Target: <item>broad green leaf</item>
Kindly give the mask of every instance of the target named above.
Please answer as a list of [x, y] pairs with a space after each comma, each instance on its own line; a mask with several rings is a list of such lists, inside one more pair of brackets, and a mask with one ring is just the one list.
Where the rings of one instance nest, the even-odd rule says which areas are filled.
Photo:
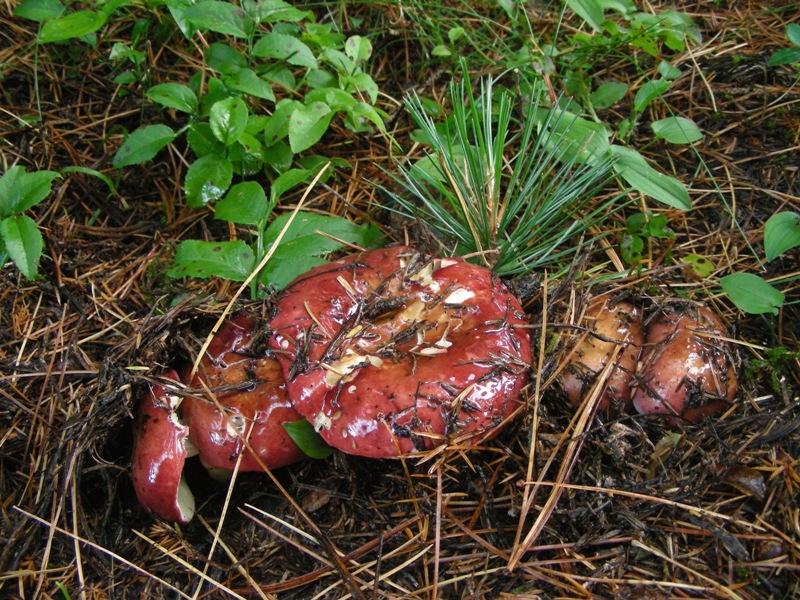
[[701, 278], [705, 278], [709, 276], [714, 272], [715, 268], [714, 264], [704, 256], [693, 253], [681, 258], [681, 262], [689, 266], [697, 277]]
[[250, 225], [257, 225], [263, 222], [268, 217], [269, 208], [267, 197], [262, 186], [258, 183], [253, 181], [239, 183], [233, 186], [225, 196], [215, 206], [215, 218], [239, 224]]
[[288, 134], [292, 115], [295, 110], [303, 107], [303, 104], [295, 100], [288, 100], [284, 99], [279, 102], [273, 114], [269, 119], [264, 129], [265, 144], [268, 148], [279, 142]]
[[165, 125], [150, 125], [137, 129], [128, 136], [113, 158], [112, 163], [115, 168], [119, 168], [132, 165], [141, 164], [152, 159], [157, 153], [174, 140], [175, 134], [171, 128]]
[[651, 123], [651, 127], [656, 137], [663, 139], [669, 143], [678, 144], [689, 144], [700, 140], [703, 136], [703, 134], [694, 122], [688, 119], [675, 116], [677, 117], [668, 117]]
[[665, 60], [661, 60], [658, 66], [658, 73], [666, 80], [673, 80], [677, 78], [681, 75], [681, 70], [675, 67]]
[[10, 217], [22, 213], [45, 199], [51, 193], [52, 182], [61, 176], [57, 173], [52, 171], [36, 171], [28, 174], [24, 167], [18, 165], [10, 168], [0, 179], [0, 218]]
[[187, 203], [191, 208], [200, 208], [205, 205], [220, 198], [230, 186], [233, 175], [233, 166], [229, 160], [219, 155], [211, 154], [202, 157], [192, 163], [187, 172], [184, 187]]
[[42, 236], [35, 221], [28, 216], [18, 216], [4, 219], [0, 222], [0, 235], [5, 245], [5, 250], [10, 258], [14, 261], [20, 272], [28, 279], [33, 279], [37, 276], [39, 260], [42, 254], [43, 244]]
[[800, 24], [794, 23], [789, 23], [786, 28], [786, 36], [790, 43], [796, 47], [800, 48]]
[[767, 261], [771, 261], [790, 249], [795, 247], [800, 246], [800, 214], [788, 211], [784, 211], [775, 214], [768, 219], [764, 227], [764, 248]]
[[288, 3], [282, 0], [259, 0], [256, 2], [250, 2], [247, 10], [258, 23], [294, 22], [313, 18], [313, 13], [310, 11], [302, 11], [292, 6]]
[[784, 301], [784, 295], [761, 277], [750, 273], [736, 273], [723, 277], [720, 281], [723, 290], [731, 299], [736, 306], [743, 311], [750, 314], [759, 314], [768, 313], [777, 314]]
[[303, 419], [298, 421], [284, 423], [283, 426], [287, 433], [299, 448], [309, 457], [315, 459], [324, 459], [330, 456], [334, 451], [332, 447], [327, 444], [321, 436], [307, 420]]
[[224, 78], [225, 85], [233, 90], [238, 91], [268, 101], [275, 102], [275, 97], [273, 91], [269, 83], [258, 76], [255, 72], [250, 69], [241, 69], [236, 72]]
[[248, 38], [256, 25], [241, 8], [231, 3], [218, 0], [204, 0], [191, 6], [182, 12], [182, 19], [187, 22], [196, 30], [211, 31], [216, 33], [229, 35], [239, 38]]
[[555, 109], [540, 109], [535, 112], [540, 127], [545, 129], [544, 135], [548, 135], [544, 142], [549, 149], [557, 148], [558, 159], [562, 161], [574, 161], [580, 163], [587, 163], [607, 152], [610, 146], [610, 136], [608, 130], [603, 124], [590, 121], [567, 111]]
[[603, 109], [608, 108], [622, 99], [628, 91], [628, 85], [624, 83], [615, 81], [610, 81], [602, 84], [592, 93], [590, 99], [593, 106], [597, 109]]
[[319, 101], [296, 108], [289, 119], [289, 139], [291, 148], [294, 153], [298, 153], [309, 148], [319, 141], [327, 130], [334, 113], [327, 104]]
[[378, 92], [378, 87], [377, 85], [369, 74], [362, 72], [361, 72], [341, 78], [346, 84], [346, 90], [360, 94], [366, 94], [370, 101], [373, 105], [377, 100]]
[[641, 112], [655, 99], [660, 97], [669, 89], [671, 82], [662, 78], [661, 80], [650, 81], [644, 84], [637, 92], [634, 99], [634, 109], [637, 113]]
[[[381, 234], [376, 227], [369, 225], [360, 226], [344, 218], [301, 212], [295, 217], [271, 259], [259, 275], [259, 281], [280, 289], [298, 276], [315, 266], [326, 263], [320, 257], [342, 248], [344, 244], [338, 240], [366, 247], [373, 245], [379, 238]], [[273, 243], [291, 215], [285, 213], [271, 223], [264, 235], [265, 244]]]
[[209, 123], [205, 122], [192, 121], [189, 126], [186, 137], [189, 146], [198, 158], [210, 154], [216, 154], [220, 155], [224, 154], [226, 147], [214, 136]]
[[47, 20], [54, 19], [60, 17], [65, 10], [65, 6], [58, 0], [22, 0], [14, 9], [12, 14], [17, 17], [26, 19], [41, 23]]
[[325, 102], [333, 111], [346, 111], [354, 107], [358, 101], [352, 95], [337, 87], [325, 87], [311, 90], [305, 97], [305, 102], [308, 104], [319, 101]]
[[601, 5], [595, 0], [566, 0], [566, 5], [579, 16], [596, 31], [601, 31], [601, 24], [604, 19], [603, 11]]
[[186, 276], [204, 278], [215, 276], [234, 281], [244, 281], [250, 274], [255, 266], [255, 257], [251, 248], [241, 240], [222, 242], [210, 242], [195, 240], [185, 240], [178, 246], [172, 267], [166, 275], [177, 278]]
[[254, 56], [282, 60], [294, 65], [302, 66], [313, 69], [317, 69], [317, 62], [312, 51], [308, 46], [298, 39], [289, 35], [274, 33], [269, 33], [260, 38], [254, 47], [252, 52]]
[[210, 114], [210, 123], [211, 129], [215, 137], [221, 142], [227, 146], [234, 144], [240, 137], [247, 125], [248, 115], [248, 110], [246, 104], [241, 98], [235, 97], [230, 97], [217, 102], [211, 107]]
[[271, 202], [275, 203], [285, 192], [304, 182], [309, 180], [313, 172], [308, 169], [288, 169], [272, 182], [270, 189], [270, 194]]
[[614, 172], [634, 189], [655, 199], [669, 206], [683, 210], [691, 210], [691, 201], [684, 185], [676, 179], [659, 172], [650, 166], [641, 154], [634, 150], [617, 145], [612, 145], [610, 149], [615, 161], [613, 166]]
[[221, 42], [218, 42], [210, 45], [204, 54], [207, 65], [222, 74], [230, 75], [248, 67], [248, 61], [246, 56], [229, 45]]
[[384, 114], [370, 104], [363, 102], [359, 102], [346, 113], [345, 123], [347, 127], [356, 132], [363, 132], [372, 131], [372, 124], [382, 131], [385, 131], [385, 124], [383, 120], [382, 114]]
[[345, 44], [345, 54], [357, 65], [364, 62], [369, 59], [372, 53], [372, 44], [368, 38], [359, 36], [353, 36], [348, 38]]
[[791, 64], [795, 62], [800, 62], [800, 48], [784, 48], [775, 52], [768, 58], [768, 66], [778, 66], [787, 64]]
[[190, 114], [196, 114], [198, 107], [198, 101], [194, 92], [187, 86], [181, 84], [169, 82], [153, 86], [146, 91], [147, 98], [166, 107], [175, 109]]
[[94, 32], [100, 29], [106, 23], [106, 16], [102, 13], [86, 10], [76, 12], [47, 21], [42, 27], [37, 39], [38, 43], [48, 43], [57, 42], [80, 37]]

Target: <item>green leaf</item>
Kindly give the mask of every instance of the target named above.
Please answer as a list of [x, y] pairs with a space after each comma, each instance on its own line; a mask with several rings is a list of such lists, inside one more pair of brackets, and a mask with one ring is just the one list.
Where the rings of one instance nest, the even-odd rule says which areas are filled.
[[[259, 281], [280, 289], [297, 277], [311, 268], [327, 262], [319, 257], [343, 248], [344, 244], [337, 240], [365, 247], [373, 245], [382, 234], [376, 227], [368, 225], [360, 226], [344, 218], [300, 212], [289, 227], [276, 251], [259, 276]], [[264, 236], [265, 245], [273, 243], [291, 215], [285, 213], [271, 223]], [[324, 232], [327, 236], [317, 232]]]
[[298, 101], [284, 99], [278, 103], [273, 114], [269, 119], [264, 129], [265, 144], [269, 147], [277, 143], [288, 135], [292, 113], [304, 105]]
[[302, 183], [309, 180], [313, 172], [308, 169], [288, 169], [272, 182], [270, 189], [270, 198], [272, 203], [276, 203], [277, 201], [285, 192]]
[[254, 47], [252, 52], [254, 56], [282, 60], [294, 65], [302, 66], [313, 69], [317, 69], [317, 62], [313, 53], [309, 47], [298, 39], [289, 35], [274, 33], [269, 33], [260, 38]]
[[211, 107], [210, 114], [210, 123], [211, 129], [215, 137], [228, 147], [238, 141], [247, 126], [248, 116], [248, 110], [246, 104], [241, 98], [235, 97], [231, 97], [217, 102]]
[[324, 459], [330, 456], [334, 451], [332, 447], [328, 445], [321, 436], [307, 420], [303, 419], [298, 421], [284, 423], [283, 426], [287, 433], [299, 448], [308, 456], [315, 459]]
[[768, 60], [768, 66], [777, 66], [794, 63], [800, 61], [800, 48], [783, 48], [772, 54]]
[[601, 25], [604, 20], [603, 10], [600, 4], [595, 0], [566, 0], [567, 6], [571, 9], [596, 31], [600, 32], [602, 30]]
[[704, 256], [693, 253], [681, 258], [681, 262], [689, 266], [697, 277], [704, 278], [708, 277], [714, 272], [715, 268], [714, 264]]
[[240, 8], [234, 4], [217, 0], [204, 0], [187, 8], [182, 14], [182, 19], [187, 22], [196, 30], [205, 30], [240, 38], [248, 38], [255, 27], [253, 20]]
[[215, 218], [239, 224], [250, 225], [257, 225], [263, 222], [267, 218], [269, 211], [269, 205], [263, 188], [259, 183], [252, 181], [238, 183], [233, 186], [225, 196], [215, 205]]
[[269, 83], [260, 77], [252, 69], [241, 69], [224, 78], [225, 85], [233, 90], [240, 92], [265, 100], [275, 102], [275, 96]]
[[296, 108], [289, 119], [289, 139], [291, 148], [294, 153], [298, 153], [309, 148], [319, 141], [327, 130], [334, 113], [326, 103], [318, 101]]
[[37, 41], [40, 43], [51, 43], [81, 37], [99, 30], [106, 23], [106, 16], [101, 13], [87, 10], [72, 13], [65, 16], [53, 19], [44, 23], [38, 36]]
[[171, 277], [178, 278], [186, 276], [204, 278], [215, 276], [234, 281], [244, 281], [250, 274], [255, 266], [255, 257], [251, 248], [242, 240], [222, 242], [210, 242], [195, 240], [185, 240], [179, 245], [173, 262], [173, 266], [166, 274]]
[[229, 45], [221, 42], [217, 42], [209, 46], [204, 54], [207, 65], [218, 72], [226, 75], [235, 73], [242, 69], [247, 68], [248, 64], [248, 60], [246, 56]]
[[187, 86], [181, 84], [168, 82], [150, 87], [146, 92], [147, 98], [166, 107], [175, 109], [190, 114], [196, 114], [198, 107], [198, 101], [194, 92]]
[[539, 125], [548, 135], [545, 144], [549, 150], [558, 146], [559, 160], [566, 162], [574, 161], [580, 163], [587, 163], [606, 153], [610, 146], [610, 136], [608, 130], [603, 124], [590, 121], [567, 111], [556, 108], [540, 109], [535, 112]]
[[666, 80], [673, 80], [678, 78], [681, 74], [681, 70], [675, 67], [665, 60], [661, 60], [658, 66], [658, 73]]
[[671, 82], [664, 79], [646, 82], [637, 92], [634, 99], [634, 109], [637, 113], [641, 112], [655, 99], [660, 97], [669, 89]]
[[220, 198], [230, 186], [233, 175], [233, 166], [229, 160], [219, 155], [209, 154], [192, 163], [187, 172], [184, 184], [187, 203], [191, 208], [200, 208], [205, 205]]
[[141, 164], [155, 157], [157, 153], [175, 139], [175, 134], [171, 128], [165, 125], [149, 125], [138, 129], [131, 133], [116, 153], [112, 161], [113, 167], [118, 168], [132, 165]]
[[720, 281], [723, 290], [731, 299], [736, 306], [743, 311], [750, 314], [759, 314], [768, 313], [777, 314], [784, 301], [784, 295], [759, 276], [749, 273], [736, 273], [723, 277]]
[[767, 261], [771, 261], [789, 249], [800, 246], [800, 214], [788, 211], [785, 211], [775, 214], [768, 219], [764, 227], [764, 248]]
[[368, 38], [359, 36], [351, 36], [345, 43], [345, 54], [357, 65], [364, 62], [369, 59], [372, 53], [372, 44]]
[[24, 0], [15, 7], [12, 14], [16, 17], [27, 19], [40, 23], [50, 19], [59, 18], [66, 8], [59, 0]]
[[35, 221], [25, 215], [3, 219], [0, 223], [0, 237], [4, 243], [7, 254], [15, 263], [20, 272], [28, 279], [32, 279], [36, 277], [38, 270], [38, 264], [42, 253], [43, 245], [42, 236]]
[[23, 166], [13, 166], [0, 177], [0, 218], [10, 217], [22, 213], [45, 199], [51, 193], [52, 182], [61, 176], [57, 173], [52, 171], [36, 171], [28, 174]]
[[682, 117], [668, 117], [651, 123], [651, 127], [656, 136], [670, 143], [677, 144], [689, 144], [700, 140], [704, 135], [693, 121]]
[[610, 81], [602, 84], [591, 95], [590, 99], [593, 106], [597, 109], [603, 109], [608, 108], [622, 99], [628, 91], [628, 85], [624, 83], [615, 81]]
[[659, 172], [650, 166], [639, 152], [619, 145], [611, 145], [610, 150], [616, 160], [613, 166], [613, 171], [634, 189], [655, 199], [669, 206], [683, 210], [691, 210], [691, 201], [684, 185], [676, 179]]
[[790, 43], [796, 47], [800, 48], [800, 24], [795, 23], [791, 23], [787, 25], [786, 32], [786, 36]]

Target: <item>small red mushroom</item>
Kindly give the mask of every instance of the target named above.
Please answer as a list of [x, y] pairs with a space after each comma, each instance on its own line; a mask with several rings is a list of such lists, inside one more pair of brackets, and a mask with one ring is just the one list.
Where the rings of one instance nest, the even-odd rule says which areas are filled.
[[591, 302], [587, 309], [584, 321], [589, 331], [581, 337], [572, 351], [572, 357], [559, 378], [560, 382], [572, 405], [577, 407], [613, 354], [615, 346], [621, 346], [601, 394], [597, 409], [613, 416], [626, 412], [631, 408], [631, 385], [644, 339], [641, 310], [628, 301], [614, 303], [602, 299]]
[[670, 414], [672, 420], [681, 419], [690, 422], [699, 422], [705, 417], [718, 414], [734, 399], [738, 385], [725, 329], [718, 317], [707, 308], [673, 304], [661, 309], [647, 325], [647, 338], [642, 352], [634, 386], [633, 405], [642, 414]]
[[[183, 476], [183, 467], [188, 454], [188, 428], [180, 421], [176, 412], [181, 401], [179, 396], [170, 392], [167, 386], [154, 384], [139, 402], [134, 429], [135, 440], [132, 461], [132, 475], [135, 491], [141, 505], [149, 511], [169, 522], [187, 523], [193, 517], [195, 510], [194, 498]], [[162, 375], [167, 379], [179, 380], [177, 374], [171, 370]]]
[[[201, 461], [209, 468], [231, 471], [241, 453], [240, 471], [262, 470], [261, 462], [266, 468], [274, 469], [302, 460], [306, 456], [283, 428], [284, 423], [298, 421], [304, 418], [291, 407], [280, 366], [265, 346], [256, 347], [258, 322], [253, 317], [238, 315], [224, 323], [211, 342], [190, 385], [196, 390], [210, 390], [185, 398], [182, 408], [184, 419], [189, 428], [189, 434], [198, 451]], [[259, 460], [244, 445], [245, 438]]]
[[365, 252], [312, 269], [289, 284], [276, 301], [276, 315], [269, 324], [274, 333], [270, 343], [283, 370], [294, 408], [308, 419], [330, 445], [350, 454], [374, 457], [395, 457], [432, 448], [454, 435], [475, 431], [474, 439], [484, 436], [521, 404], [520, 392], [526, 381], [531, 352], [527, 321], [519, 303], [490, 271], [457, 258], [430, 258], [406, 246]]

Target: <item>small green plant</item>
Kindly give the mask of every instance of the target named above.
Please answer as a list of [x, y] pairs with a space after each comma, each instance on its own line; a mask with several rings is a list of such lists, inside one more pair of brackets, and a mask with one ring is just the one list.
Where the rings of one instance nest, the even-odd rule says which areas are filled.
[[[373, 51], [369, 39], [358, 36], [344, 37], [330, 24], [316, 24], [312, 12], [299, 10], [280, 0], [261, 2], [246, 0], [240, 6], [209, 0], [187, 5], [176, 0], [166, 2], [179, 28], [188, 37], [198, 32], [219, 34], [223, 39], [208, 46], [203, 57], [212, 74], [200, 71], [187, 83], [167, 82], [148, 87], [145, 94], [151, 102], [186, 115], [186, 125], [178, 130], [161, 123], [144, 125], [129, 135], [114, 157], [114, 166], [120, 168], [145, 162], [183, 135], [196, 158], [189, 166], [183, 183], [187, 204], [195, 209], [215, 203], [215, 218], [254, 227], [254, 241], [207, 242], [192, 240], [181, 242], [170, 276], [222, 277], [242, 282], [259, 263], [276, 238], [283, 220], [268, 224], [281, 196], [296, 186], [307, 182], [328, 160], [321, 156], [299, 155], [318, 144], [338, 114], [344, 127], [356, 133], [383, 127], [383, 114], [376, 106], [378, 87], [363, 67]], [[378, 236], [374, 227], [358, 227], [344, 219], [304, 214], [293, 223], [282, 246], [273, 256], [273, 265], [264, 269], [252, 284], [254, 297], [262, 285], [280, 286], [305, 269], [325, 261], [320, 257], [349, 243], [369, 246]]]
[[479, 95], [475, 98], [467, 74], [460, 84], [451, 84], [450, 93], [454, 114], [438, 126], [427, 113], [421, 100], [413, 95], [406, 100], [413, 119], [421, 129], [416, 138], [430, 146], [430, 153], [410, 167], [402, 169], [403, 177], [396, 180], [411, 197], [390, 193], [399, 205], [399, 212], [419, 219], [436, 230], [456, 253], [488, 266], [498, 275], [511, 276], [546, 267], [563, 268], [582, 244], [575, 242], [592, 226], [621, 204], [616, 197], [592, 206], [588, 204], [613, 177], [614, 159], [596, 143], [596, 130], [562, 109], [546, 107], [544, 87], [533, 85], [523, 122], [514, 119], [515, 98], [507, 89], [496, 89], [491, 78], [482, 81]]
[[[752, 314], [772, 313], [777, 314], [785, 299], [785, 295], [757, 274], [750, 273], [734, 273], [721, 278], [720, 283], [723, 290], [737, 307], [743, 311]], [[789, 211], [783, 211], [775, 214], [766, 221], [764, 228], [764, 247], [766, 259], [769, 263], [785, 252], [800, 245], [800, 214]]]
[[642, 261], [645, 244], [652, 239], [674, 240], [675, 234], [667, 225], [667, 216], [662, 214], [656, 215], [648, 211], [644, 213], [635, 213], [626, 218], [626, 232], [621, 245], [622, 258], [631, 266], [636, 266]]
[[796, 63], [800, 63], [800, 25], [791, 22], [786, 29], [786, 37], [791, 47], [781, 49], [772, 54], [768, 60], [768, 66], [776, 66]]
[[53, 180], [61, 176], [57, 173], [45, 170], [28, 173], [23, 166], [12, 166], [0, 178], [0, 266], [4, 265], [9, 258], [13, 260], [19, 270], [27, 279], [36, 278], [43, 247], [43, 239], [36, 222], [23, 213], [48, 197], [51, 192]]

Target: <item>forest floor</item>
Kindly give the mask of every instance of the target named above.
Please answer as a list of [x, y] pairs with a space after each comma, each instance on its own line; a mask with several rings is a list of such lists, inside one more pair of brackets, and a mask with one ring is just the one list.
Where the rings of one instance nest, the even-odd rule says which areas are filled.
[[[342, 455], [283, 468], [273, 474], [241, 473], [232, 487], [213, 481], [195, 464], [188, 469], [199, 512], [189, 525], [177, 528], [155, 520], [138, 505], [131, 481], [132, 416], [137, 396], [160, 370], [201, 343], [239, 285], [223, 280], [175, 280], [164, 276], [182, 239], [227, 239], [228, 227], [185, 205], [182, 193], [186, 148], [174, 148], [145, 165], [114, 171], [110, 162], [123, 136], [156, 115], [142, 107], [141, 89], [122, 95], [105, 59], [110, 43], [35, 46], [37, 24], [10, 16], [11, 1], [0, 10], [0, 149], [4, 170], [17, 163], [32, 170], [82, 166], [114, 177], [120, 196], [111, 196], [102, 180], [82, 173], [65, 174], [48, 200], [31, 211], [46, 240], [39, 278], [29, 282], [9, 263], [0, 274], [0, 596], [26, 598], [276, 597], [285, 598], [800, 598], [800, 249], [763, 262], [763, 223], [777, 211], [800, 211], [800, 80], [795, 66], [769, 67], [767, 57], [787, 44], [783, 31], [800, 13], [796, 2], [652, 2], [653, 9], [679, 8], [697, 21], [704, 41], [674, 59], [684, 70], [666, 98], [669, 109], [698, 123], [705, 137], [691, 146], [653, 142], [642, 151], [652, 162], [687, 185], [693, 210], [648, 207], [666, 215], [675, 240], [649, 239], [649, 264], [619, 283], [656, 303], [678, 297], [707, 303], [729, 327], [740, 383], [736, 401], [722, 416], [694, 425], [666, 427], [661, 419], [631, 416], [588, 422], [582, 432], [550, 376], [563, 358], [563, 346], [535, 347], [529, 412], [474, 452], [444, 452], [437, 461], [380, 461]], [[351, 164], [315, 191], [306, 209], [357, 219], [367, 215], [381, 222], [392, 242], [407, 235], [378, 210], [385, 198], [374, 185], [396, 170], [397, 161], [422, 156], [398, 101], [409, 88], [430, 98], [443, 98], [457, 67], [428, 57], [393, 2], [334, 6], [387, 26], [373, 36], [372, 75], [387, 98], [390, 131], [402, 152], [377, 135], [357, 136], [332, 128], [325, 149]], [[787, 299], [777, 315], [745, 315], [719, 290], [718, 277], [735, 272], [754, 272], [778, 285]], [[533, 321], [563, 328], [572, 323], [592, 280], [563, 286], [533, 296], [525, 306]], [[175, 33], [173, 53], [150, 49], [155, 78], [191, 62], [193, 50]], [[707, 279], [691, 278], [671, 257], [691, 254], [709, 259], [715, 269]], [[616, 222], [608, 247], [590, 260], [611, 265], [625, 223]], [[520, 517], [526, 486], [535, 489], [532, 508]], [[552, 29], [556, 16], [541, 12], [541, 30]], [[282, 199], [281, 210], [292, 209], [300, 194]], [[265, 311], [261, 303], [238, 303], [252, 311]], [[616, 79], [637, 77], [620, 66]]]

